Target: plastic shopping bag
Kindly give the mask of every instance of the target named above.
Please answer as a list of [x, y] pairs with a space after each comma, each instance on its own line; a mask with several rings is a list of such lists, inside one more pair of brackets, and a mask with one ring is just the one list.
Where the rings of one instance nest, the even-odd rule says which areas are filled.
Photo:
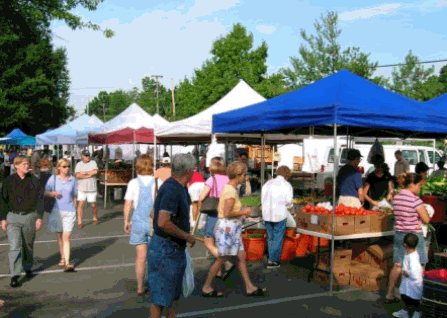
[[[431, 205], [427, 204], [424, 204], [425, 207], [427, 211], [430, 218], [432, 218], [434, 214], [434, 209]], [[428, 225], [426, 224], [422, 224], [421, 226], [424, 237], [427, 237], [428, 231]]]
[[372, 146], [369, 152], [367, 159], [368, 163], [373, 164], [372, 160], [374, 155], [379, 155], [385, 158], [383, 146], [376, 140]]
[[188, 249], [185, 250], [186, 258], [186, 263], [187, 261], [185, 273], [183, 278], [182, 291], [183, 296], [186, 298], [191, 295], [195, 287], [194, 277], [194, 273], [193, 260], [190, 254]]
[[290, 213], [287, 213], [286, 229], [287, 228], [296, 228], [297, 226], [295, 219], [293, 217]]
[[372, 210], [379, 210], [381, 208], [386, 208], [384, 209], [388, 208], [391, 209], [393, 208], [391, 204], [385, 199], [383, 199], [383, 200], [379, 202], [379, 206], [378, 207], [374, 206]]

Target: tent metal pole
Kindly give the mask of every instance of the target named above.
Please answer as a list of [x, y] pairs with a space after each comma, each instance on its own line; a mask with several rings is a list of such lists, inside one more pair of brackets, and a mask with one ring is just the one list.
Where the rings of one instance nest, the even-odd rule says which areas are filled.
[[132, 178], [135, 178], [135, 139], [136, 139], [135, 135], [135, 131], [133, 131], [133, 151], [132, 168]]
[[264, 133], [261, 133], [261, 187], [264, 186], [265, 180], [265, 140]]
[[337, 133], [337, 124], [334, 124], [334, 158], [333, 181], [333, 208], [332, 213], [331, 248], [331, 254], [330, 277], [330, 288], [329, 295], [332, 296], [333, 292], [333, 283], [334, 279], [333, 278], [334, 258], [335, 242], [334, 238], [335, 230], [335, 220], [336, 198], [336, 186], [337, 188], [336, 179], [337, 171], [339, 159], [338, 156]]
[[155, 133], [154, 134], [154, 142], [153, 140], [154, 144], [153, 154], [154, 160], [154, 174], [157, 168], [157, 156], [156, 151], [157, 141]]
[[349, 144], [349, 126], [347, 126], [346, 135], [346, 139], [347, 149], [351, 149], [350, 145]]
[[433, 139], [433, 170], [432, 174], [435, 170], [436, 164], [435, 160], [436, 162], [435, 158], [436, 158], [435, 154], [436, 150], [436, 139]]
[[109, 160], [106, 160], [105, 175], [104, 181], [105, 185], [104, 196], [104, 208], [106, 208], [107, 200], [107, 189], [108, 177], [107, 179], [108, 173], [107, 175], [108, 169], [108, 164]]

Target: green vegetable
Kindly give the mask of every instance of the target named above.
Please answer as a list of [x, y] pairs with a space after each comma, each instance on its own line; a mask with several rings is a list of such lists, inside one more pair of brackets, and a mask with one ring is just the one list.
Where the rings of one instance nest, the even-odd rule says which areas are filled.
[[263, 236], [261, 234], [257, 233], [252, 233], [248, 234], [244, 234], [243, 237], [248, 238], [262, 238]]
[[425, 195], [431, 195], [443, 198], [447, 197], [447, 181], [445, 177], [444, 176], [434, 177], [431, 176], [426, 179], [424, 184], [423, 184], [421, 189], [421, 193]]
[[261, 205], [261, 197], [259, 196], [251, 196], [247, 197], [244, 197], [240, 199], [241, 205], [246, 207], [250, 207], [259, 206]]

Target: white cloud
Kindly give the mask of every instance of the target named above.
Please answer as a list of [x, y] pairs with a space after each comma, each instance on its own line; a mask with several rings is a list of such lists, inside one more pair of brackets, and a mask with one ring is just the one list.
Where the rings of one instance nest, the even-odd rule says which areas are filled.
[[437, 6], [447, 6], [447, 1], [439, 1], [438, 3], [437, 1]]
[[266, 34], [272, 34], [275, 30], [276, 32], [276, 28], [274, 26], [270, 26], [260, 25], [255, 28], [261, 33]]
[[384, 15], [393, 13], [395, 10], [402, 6], [401, 4], [384, 4], [377, 7], [362, 9], [352, 11], [343, 13], [339, 15], [339, 19], [342, 20], [349, 20], [369, 18], [373, 16], [380, 15]]
[[[141, 80], [134, 83], [130, 79], [140, 79], [147, 73], [164, 75], [160, 82], [169, 88], [171, 78], [178, 82], [186, 76], [191, 77], [194, 68], [199, 68], [205, 59], [210, 58], [209, 51], [213, 41], [219, 36], [226, 33], [230, 25], [225, 25], [216, 18], [209, 20], [197, 21], [191, 13], [182, 15], [180, 11], [173, 10], [169, 11], [157, 10], [143, 14], [129, 23], [124, 23], [116, 18], [107, 20], [100, 24], [102, 29], [110, 28], [117, 34], [111, 39], [106, 39], [101, 33], [86, 29], [73, 31], [66, 26], [57, 27], [53, 29], [57, 35], [70, 41], [66, 42], [57, 38], [53, 39], [55, 46], [62, 46], [67, 48], [68, 56], [68, 66], [73, 87], [91, 88], [108, 87], [109, 92], [120, 88], [126, 90], [131, 89], [133, 85], [141, 86]], [[71, 89], [70, 102], [75, 104], [79, 109], [83, 108], [88, 99], [98, 94], [101, 89], [89, 89], [75, 90]]]
[[182, 5], [176, 8], [180, 10], [185, 8], [185, 5]]

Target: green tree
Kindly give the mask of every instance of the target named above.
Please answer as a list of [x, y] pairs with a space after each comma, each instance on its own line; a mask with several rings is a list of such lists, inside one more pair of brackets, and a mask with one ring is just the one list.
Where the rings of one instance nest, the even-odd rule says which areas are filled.
[[113, 117], [111, 113], [110, 112], [110, 99], [109, 94], [105, 91], [100, 91], [98, 95], [96, 96], [90, 101], [85, 109], [85, 113], [89, 115], [95, 115], [103, 121], [105, 122], [109, 121]]
[[370, 53], [361, 52], [359, 47], [349, 47], [343, 50], [338, 41], [341, 31], [338, 26], [339, 17], [337, 12], [328, 12], [326, 16], [322, 14], [319, 21], [317, 20], [314, 25], [316, 33], [315, 35], [308, 35], [304, 29], [301, 30], [301, 37], [308, 45], [302, 44], [299, 49], [299, 57], [290, 56], [290, 61], [291, 67], [281, 69], [281, 72], [284, 76], [289, 87], [298, 88], [312, 83], [335, 73], [344, 68], [360, 76], [382, 85], [386, 83], [385, 79], [381, 76], [375, 77], [373, 75], [378, 65], [378, 62], [370, 62]]
[[[148, 77], [143, 77], [142, 80], [142, 92], [138, 100], [137, 99], [137, 104], [149, 113], [153, 115], [157, 113], [157, 101], [159, 106], [159, 115], [163, 117], [172, 115], [172, 101], [171, 92], [161, 83], [156, 83], [155, 79]], [[157, 95], [157, 86], [158, 88], [158, 98]]]
[[445, 86], [445, 90], [447, 93], [447, 65], [444, 65], [441, 69], [439, 75], [439, 82], [443, 84]]
[[413, 54], [411, 50], [405, 57], [405, 65], [399, 66], [393, 69], [392, 74], [392, 81], [389, 87], [392, 90], [405, 96], [421, 101], [426, 101], [438, 96], [444, 92], [444, 85], [440, 82], [438, 77], [434, 75], [434, 66], [427, 68], [423, 65], [418, 57]]
[[185, 118], [198, 113], [217, 102], [236, 86], [239, 80], [243, 79], [256, 90], [258, 89], [268, 96], [275, 96], [282, 93], [284, 85], [278, 76], [274, 76], [271, 80], [267, 79], [267, 67], [268, 47], [265, 41], [258, 47], [254, 49], [254, 39], [253, 34], [248, 32], [246, 28], [238, 22], [227, 35], [220, 37], [213, 42], [211, 50], [212, 57], [204, 62], [200, 69], [195, 69], [194, 74], [191, 79], [185, 79], [179, 83], [175, 91], [177, 117]]

